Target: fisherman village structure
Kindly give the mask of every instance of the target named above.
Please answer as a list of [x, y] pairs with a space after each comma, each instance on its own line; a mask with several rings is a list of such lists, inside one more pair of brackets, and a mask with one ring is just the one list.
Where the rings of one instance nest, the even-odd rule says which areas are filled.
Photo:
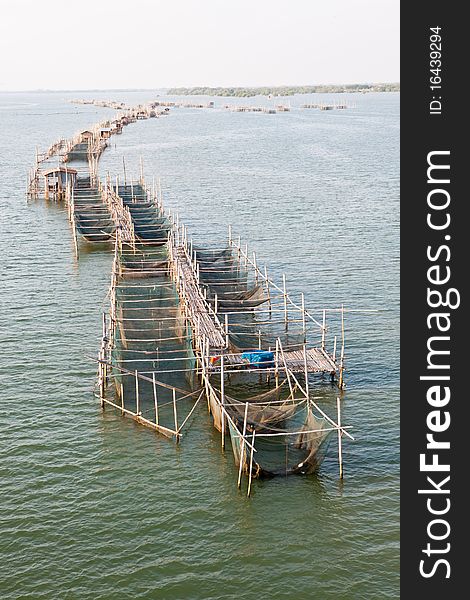
[[239, 488], [245, 480], [247, 495], [251, 494], [253, 478], [312, 473], [319, 468], [332, 438], [336, 439], [341, 478], [343, 474], [342, 439], [353, 438], [341, 421], [341, 401], [339, 393], [334, 416], [328, 415], [315, 395], [315, 378], [322, 377], [341, 390], [344, 386], [345, 354], [344, 307], [321, 311], [317, 318], [308, 309], [304, 295], [296, 302], [288, 291], [285, 275], [277, 284], [231, 228], [208, 246], [199, 245], [180, 217], [164, 207], [159, 181], [145, 182], [142, 160], [139, 178], [129, 179], [125, 173], [98, 178], [98, 161], [113, 134], [120, 133], [125, 125], [147, 118], [156, 107], [128, 108], [112, 121], [101, 122], [68, 140], [61, 139], [43, 153], [37, 153], [36, 164], [29, 176], [28, 195], [66, 203], [77, 260], [83, 244], [99, 244], [114, 256], [109, 289], [109, 310], [103, 314], [102, 340], [97, 361], [98, 368], [97, 395], [103, 408], [107, 406], [180, 443], [197, 407], [205, 403], [220, 434], [221, 448], [231, 444]]

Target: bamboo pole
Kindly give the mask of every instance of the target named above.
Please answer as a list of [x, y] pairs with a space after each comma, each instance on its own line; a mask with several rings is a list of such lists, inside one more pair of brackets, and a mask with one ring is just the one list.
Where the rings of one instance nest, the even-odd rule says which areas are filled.
[[139, 371], [135, 370], [135, 382], [136, 402], [136, 414], [138, 415], [142, 414], [140, 412], [140, 404], [139, 389], [138, 376], [138, 372]]
[[220, 370], [221, 384], [221, 404], [223, 408], [221, 412], [221, 439], [222, 451], [225, 447], [225, 416], [224, 409], [225, 399], [224, 394], [225, 390], [224, 385], [224, 357], [222, 354], [221, 359], [221, 366]]
[[302, 319], [303, 337], [304, 345], [306, 342], [306, 329], [305, 308], [305, 300], [304, 293], [301, 293], [301, 307]]
[[226, 312], [225, 317], [225, 343], [227, 350], [229, 347], [229, 316]]
[[305, 391], [307, 402], [307, 409], [311, 408], [310, 407], [309, 390], [308, 374], [307, 359], [307, 355], [306, 344], [304, 344], [303, 347], [304, 370], [305, 376]]
[[326, 311], [327, 310], [323, 309], [322, 329], [321, 347], [323, 351], [325, 348], [326, 326]]
[[255, 284], [258, 285], [258, 269], [256, 259], [256, 254], [254, 250], [253, 253], [253, 262], [255, 270]]
[[153, 393], [154, 398], [155, 414], [155, 424], [157, 425], [159, 424], [158, 405], [158, 400], [157, 389], [156, 385], [155, 372], [152, 373]]
[[195, 403], [186, 417], [178, 429], [178, 433], [180, 433], [186, 423], [189, 419], [193, 413], [204, 393], [204, 388], [203, 388]]
[[243, 469], [245, 450], [245, 440], [247, 420], [248, 406], [248, 402], [246, 402], [245, 405], [244, 420], [242, 438], [241, 442], [240, 455], [240, 460], [238, 478], [237, 484], [239, 490], [240, 489]]
[[124, 415], [125, 408], [124, 391], [124, 387], [122, 382], [120, 382], [120, 386], [121, 406], [121, 414]]
[[248, 485], [247, 496], [250, 497], [251, 492], [252, 476], [253, 456], [255, 440], [255, 430], [253, 430], [252, 438], [251, 443], [250, 465], [249, 474], [249, 480]]
[[285, 329], [285, 331], [288, 331], [288, 317], [287, 298], [286, 281], [286, 277], [284, 273], [282, 277], [283, 279], [283, 291], [284, 309]]
[[[177, 410], [176, 405], [176, 390], [177, 389], [173, 388], [173, 405], [174, 419], [175, 431], [178, 432]], [[177, 435], [177, 442], [179, 441], [179, 437]]]
[[337, 397], [337, 411], [338, 433], [338, 451], [339, 467], [340, 479], [343, 479], [343, 471], [342, 448], [342, 437], [341, 420], [341, 416], [340, 399], [341, 398]]
[[267, 267], [265, 264], [264, 268], [264, 272], [266, 287], [268, 301], [269, 311], [269, 318], [271, 318], [272, 314], [272, 305], [270, 292], [269, 281], [267, 273]]
[[344, 388], [344, 352], [345, 342], [344, 319], [344, 305], [342, 305], [341, 318], [341, 327], [342, 341], [340, 361], [340, 369], [339, 386], [340, 390]]
[[78, 248], [78, 243], [76, 229], [75, 214], [75, 210], [74, 193], [72, 189], [72, 205], [71, 210], [72, 226], [73, 240], [74, 242], [75, 256], [78, 260], [79, 253]]
[[294, 389], [291, 382], [290, 375], [291, 375], [287, 366], [283, 349], [281, 342], [279, 338], [277, 338], [278, 343], [284, 365], [287, 378], [291, 396], [293, 400], [294, 398]]
[[100, 359], [98, 370], [98, 379], [100, 396], [100, 400], [101, 408], [104, 409], [104, 399], [103, 378], [103, 365], [102, 363], [103, 357], [104, 359], [102, 349], [100, 349], [99, 356], [99, 361]]
[[275, 357], [275, 380], [276, 388], [280, 387], [279, 386], [279, 342], [278, 338], [276, 338]]

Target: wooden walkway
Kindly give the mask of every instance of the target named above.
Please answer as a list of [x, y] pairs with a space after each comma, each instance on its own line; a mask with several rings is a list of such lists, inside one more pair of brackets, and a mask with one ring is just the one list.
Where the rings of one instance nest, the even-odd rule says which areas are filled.
[[204, 297], [199, 286], [194, 268], [183, 246], [174, 245], [172, 251], [174, 266], [176, 272], [177, 286], [181, 298], [185, 305], [188, 317], [190, 320], [193, 331], [197, 336], [205, 337], [209, 342], [211, 349], [221, 349], [226, 347], [226, 338], [224, 329], [213, 311]]

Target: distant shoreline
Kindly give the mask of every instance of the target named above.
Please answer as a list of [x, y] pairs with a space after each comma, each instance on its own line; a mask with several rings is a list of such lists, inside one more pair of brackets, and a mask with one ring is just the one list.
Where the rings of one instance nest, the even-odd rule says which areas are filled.
[[171, 88], [167, 91], [167, 95], [196, 95], [211, 96], [234, 97], [251, 97], [260, 95], [267, 96], [291, 96], [295, 94], [330, 93], [357, 93], [380, 92], [400, 92], [400, 83], [384, 83], [366, 84], [362, 83], [360, 84], [330, 85], [300, 86], [251, 87], [191, 87]]

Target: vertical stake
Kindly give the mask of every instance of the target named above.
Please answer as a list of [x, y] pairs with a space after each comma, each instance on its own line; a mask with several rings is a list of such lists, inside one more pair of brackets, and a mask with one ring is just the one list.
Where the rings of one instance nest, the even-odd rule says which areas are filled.
[[342, 441], [341, 418], [340, 399], [341, 398], [337, 397], [337, 410], [338, 432], [338, 451], [339, 467], [340, 479], [343, 479], [343, 472], [342, 449]]
[[[176, 401], [176, 390], [177, 389], [173, 388], [173, 400], [174, 418], [175, 432], [179, 431], [178, 430], [177, 414]], [[179, 441], [179, 437], [177, 434], [176, 439], [177, 443]]]
[[158, 406], [158, 400], [156, 383], [155, 376], [155, 372], [152, 373], [153, 391], [154, 398], [155, 414], [155, 421], [156, 425], [159, 425]]
[[285, 326], [285, 331], [288, 331], [288, 317], [287, 298], [286, 281], [286, 277], [284, 273], [283, 276], [283, 292], [284, 306]]
[[304, 345], [306, 342], [306, 326], [305, 305], [305, 299], [303, 291], [301, 294], [301, 303], [302, 321], [303, 335], [303, 339]]
[[224, 357], [222, 354], [221, 359], [221, 403], [222, 407], [221, 412], [221, 437], [222, 451], [225, 447], [225, 420], [224, 403], [225, 405], [224, 398]]
[[245, 440], [247, 420], [248, 406], [248, 402], [246, 402], [245, 405], [243, 431], [241, 443], [240, 454], [240, 459], [238, 479], [238, 488], [240, 488], [244, 461], [245, 449]]
[[258, 285], [258, 271], [256, 259], [256, 254], [253, 250], [253, 261], [255, 272], [255, 284]]
[[264, 274], [265, 278], [267, 295], [268, 299], [269, 313], [269, 318], [273, 317], [272, 316], [272, 306], [270, 292], [269, 281], [267, 273], [267, 268], [265, 264], [264, 269]]
[[342, 305], [341, 312], [341, 323], [342, 341], [340, 361], [340, 369], [339, 388], [343, 390], [344, 384], [344, 350], [345, 344], [344, 321], [344, 305]]
[[307, 402], [307, 409], [309, 409], [310, 400], [309, 399], [309, 387], [308, 376], [307, 355], [306, 344], [304, 344], [303, 349], [304, 366], [305, 380], [305, 391]]
[[255, 439], [255, 430], [253, 430], [252, 438], [251, 442], [252, 442], [251, 452], [250, 459], [249, 480], [247, 494], [248, 498], [249, 497], [251, 493], [252, 472], [253, 460], [254, 447]]
[[135, 381], [136, 401], [136, 414], [139, 415], [140, 415], [140, 404], [139, 391], [138, 376], [138, 372], [139, 371], [135, 370]]

